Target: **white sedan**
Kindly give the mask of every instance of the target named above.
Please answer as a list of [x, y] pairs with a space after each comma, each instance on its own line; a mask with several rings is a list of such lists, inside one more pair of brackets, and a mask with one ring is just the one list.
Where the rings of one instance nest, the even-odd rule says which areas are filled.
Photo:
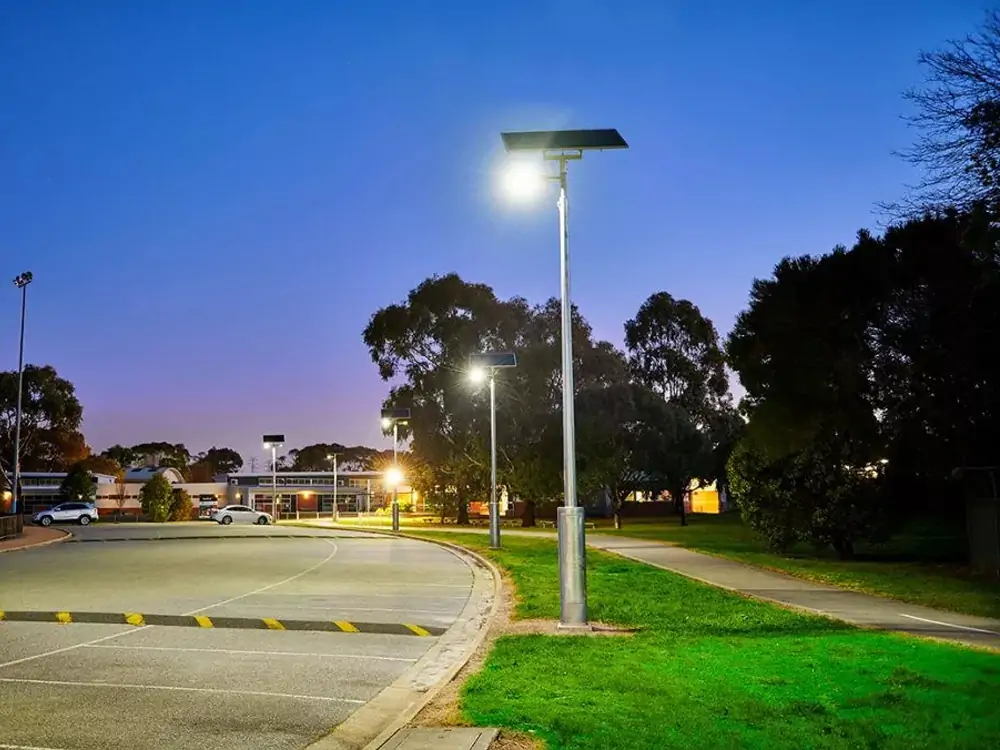
[[234, 523], [248, 523], [260, 525], [265, 525], [273, 523], [272, 516], [266, 512], [258, 511], [246, 506], [238, 505], [231, 505], [212, 511], [211, 518], [221, 525], [228, 525]]

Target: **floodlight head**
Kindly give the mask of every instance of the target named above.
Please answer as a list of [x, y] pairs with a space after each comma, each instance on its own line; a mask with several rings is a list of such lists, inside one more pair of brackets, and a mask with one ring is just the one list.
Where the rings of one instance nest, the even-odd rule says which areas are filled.
[[487, 375], [485, 367], [475, 366], [469, 370], [469, 378], [472, 383], [479, 384], [485, 382]]
[[403, 482], [403, 472], [398, 467], [394, 466], [388, 469], [385, 474], [385, 480], [387, 485], [391, 487], [397, 487]]
[[383, 429], [387, 429], [392, 427], [393, 423], [392, 419], [388, 417], [382, 417], [381, 421], [381, 425]]
[[33, 274], [29, 271], [27, 271], [20, 274], [14, 279], [14, 283], [17, 288], [23, 288], [32, 282], [33, 278]]
[[545, 189], [547, 182], [541, 161], [537, 159], [529, 159], [519, 158], [510, 160], [503, 166], [500, 176], [503, 191], [507, 198], [517, 201], [531, 201], [539, 196]]
[[529, 151], [575, 151], [617, 149], [624, 149], [629, 147], [618, 131], [613, 129], [606, 129], [539, 131], [505, 132], [500, 134], [505, 148], [509, 153]]

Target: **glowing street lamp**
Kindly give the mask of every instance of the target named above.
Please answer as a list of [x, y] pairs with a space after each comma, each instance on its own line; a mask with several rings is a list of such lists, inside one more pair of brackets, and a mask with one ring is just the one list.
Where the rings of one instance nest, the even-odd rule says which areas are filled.
[[392, 530], [398, 533], [400, 526], [398, 495], [398, 486], [402, 478], [402, 473], [398, 468], [397, 448], [398, 444], [398, 428], [400, 424], [408, 425], [411, 414], [411, 410], [407, 408], [382, 409], [381, 418], [382, 430], [387, 431], [391, 426], [393, 437], [393, 466], [385, 476], [388, 483], [389, 473], [395, 471], [399, 477], [399, 481], [393, 483], [392, 516]]
[[499, 508], [497, 494], [496, 415], [496, 399], [495, 378], [497, 370], [516, 367], [517, 363], [515, 352], [483, 353], [471, 355], [469, 376], [473, 383], [480, 383], [488, 379], [490, 391], [490, 409], [491, 497], [489, 511], [490, 545], [492, 549], [501, 549]]
[[[578, 505], [576, 478], [575, 429], [571, 312], [568, 241], [567, 163], [582, 158], [585, 151], [628, 148], [628, 144], [615, 128], [594, 130], [534, 131], [500, 133], [505, 149], [513, 157], [504, 175], [505, 187], [513, 191], [513, 195], [525, 198], [539, 194], [547, 182], [554, 181], [559, 183], [560, 265], [561, 293], [564, 504], [558, 510], [559, 567], [561, 608], [560, 625], [566, 627], [587, 627], [584, 509]], [[539, 153], [543, 161], [558, 162], [558, 175], [543, 174], [538, 158]], [[535, 155], [533, 162], [526, 159], [526, 155]], [[537, 176], [532, 176], [532, 163]]]
[[388, 486], [396, 488], [403, 482], [404, 478], [403, 472], [398, 467], [394, 466], [388, 469], [385, 473], [385, 481]]

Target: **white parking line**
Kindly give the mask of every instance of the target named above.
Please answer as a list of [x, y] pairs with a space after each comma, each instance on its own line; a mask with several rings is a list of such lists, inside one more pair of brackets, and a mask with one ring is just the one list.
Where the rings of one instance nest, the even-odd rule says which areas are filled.
[[[75, 650], [82, 647], [94, 645], [134, 633], [141, 632], [153, 626], [146, 625], [141, 627], [130, 627], [120, 632], [85, 642], [1, 663], [0, 668], [13, 666]], [[213, 608], [257, 594], [293, 581], [316, 570], [334, 557], [339, 549], [333, 541], [324, 540], [333, 547], [333, 551], [320, 562], [301, 572], [280, 581], [228, 599], [183, 614], [182, 616], [192, 616]]]
[[193, 652], [216, 653], [235, 655], [255, 655], [324, 658], [371, 660], [406, 662], [416, 662], [417, 658], [392, 657], [361, 654], [290, 652], [284, 651], [238, 650], [207, 648], [181, 647], [135, 646], [123, 645], [86, 645], [82, 648], [97, 649], [179, 652]]
[[273, 697], [294, 699], [344, 703], [362, 705], [368, 701], [356, 699], [257, 691], [174, 686], [148, 685], [128, 683], [110, 683], [75, 681], [46, 680], [22, 678], [0, 678], [0, 683], [48, 685], [75, 687], [105, 688], [139, 690], [154, 690], [178, 692], [189, 692], [222, 695]]
[[1000, 632], [979, 628], [938, 621], [911, 615], [903, 613], [899, 613], [902, 617], [923, 622], [967, 631], [1000, 636]]
[[65, 750], [60, 748], [54, 748], [35, 746], [31, 746], [7, 744], [0, 744], [0, 750]]
[[269, 590], [291, 582], [300, 578], [314, 571], [325, 564], [335, 556], [339, 549], [334, 541], [324, 540], [333, 547], [333, 551], [319, 563], [299, 573], [275, 583], [267, 585], [251, 591], [183, 614], [183, 616], [191, 616], [208, 610], [217, 607], [252, 596], [258, 595]]

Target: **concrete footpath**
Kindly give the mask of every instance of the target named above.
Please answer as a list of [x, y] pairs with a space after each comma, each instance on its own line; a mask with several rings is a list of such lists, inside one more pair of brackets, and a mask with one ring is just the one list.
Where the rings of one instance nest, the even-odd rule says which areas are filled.
[[[945, 611], [816, 583], [777, 572], [659, 542], [600, 533], [588, 533], [587, 546], [677, 573], [702, 582], [768, 601], [839, 619], [859, 626], [944, 640], [957, 643], [1000, 650], [1000, 620], [985, 618]], [[530, 532], [503, 529], [502, 536], [556, 537], [555, 532]], [[487, 534], [484, 528], [434, 527], [425, 530]], [[404, 527], [404, 531], [425, 529]]]
[[70, 532], [58, 528], [34, 526], [25, 526], [22, 533], [19, 537], [0, 540], [0, 553], [7, 552], [50, 544], [66, 540], [70, 537]]

